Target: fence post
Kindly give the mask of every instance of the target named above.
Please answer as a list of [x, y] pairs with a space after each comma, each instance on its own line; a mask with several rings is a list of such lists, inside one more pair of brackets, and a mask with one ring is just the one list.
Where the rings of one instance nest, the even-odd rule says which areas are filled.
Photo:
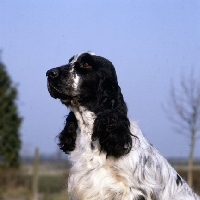
[[38, 173], [39, 157], [39, 151], [37, 147], [35, 150], [34, 160], [33, 167], [32, 187], [33, 196], [33, 200], [38, 200]]

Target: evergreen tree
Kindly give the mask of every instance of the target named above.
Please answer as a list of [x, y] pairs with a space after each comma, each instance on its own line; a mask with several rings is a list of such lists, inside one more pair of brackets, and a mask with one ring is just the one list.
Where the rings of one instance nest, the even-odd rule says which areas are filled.
[[19, 163], [19, 152], [21, 144], [19, 132], [20, 125], [22, 120], [23, 119], [19, 117], [16, 103], [15, 101], [17, 97], [17, 89], [12, 84], [12, 82], [6, 71], [5, 66], [0, 60], [0, 167], [4, 167], [9, 168], [18, 167]]

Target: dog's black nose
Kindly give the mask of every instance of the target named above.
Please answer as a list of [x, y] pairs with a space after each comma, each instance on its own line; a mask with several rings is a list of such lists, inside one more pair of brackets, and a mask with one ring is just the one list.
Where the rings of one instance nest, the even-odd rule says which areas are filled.
[[58, 77], [59, 74], [58, 69], [54, 68], [52, 69], [51, 69], [46, 72], [46, 76], [48, 76], [50, 78], [54, 78]]

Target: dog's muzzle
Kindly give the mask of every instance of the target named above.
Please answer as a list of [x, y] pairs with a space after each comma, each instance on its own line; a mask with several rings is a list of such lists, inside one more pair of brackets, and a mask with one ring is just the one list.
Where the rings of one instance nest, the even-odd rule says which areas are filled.
[[59, 73], [58, 69], [54, 68], [51, 69], [46, 72], [47, 80], [47, 87], [50, 94], [53, 98], [59, 98], [61, 93], [61, 92], [58, 88], [58, 83], [57, 83], [59, 75]]
[[[47, 80], [47, 87], [50, 94], [53, 98], [57, 99], [57, 98], [61, 100], [63, 104], [69, 105], [73, 102], [78, 102], [79, 98], [80, 100], [79, 96], [73, 94], [73, 88], [71, 83], [70, 85], [70, 79], [69, 77], [65, 77], [66, 80], [63, 80], [63, 68], [61, 67], [57, 67], [59, 68], [53, 68], [49, 70], [46, 72]], [[68, 73], [67, 73], [68, 75], [70, 74]]]

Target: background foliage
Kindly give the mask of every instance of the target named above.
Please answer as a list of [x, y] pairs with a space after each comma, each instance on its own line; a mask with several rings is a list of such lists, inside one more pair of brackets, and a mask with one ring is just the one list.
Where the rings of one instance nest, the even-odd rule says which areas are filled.
[[9, 76], [6, 71], [5, 65], [0, 61], [0, 166], [5, 168], [14, 167], [18, 167], [19, 163], [19, 152], [21, 144], [19, 132], [20, 125], [22, 121], [22, 117], [19, 117], [16, 103], [17, 95], [17, 88], [12, 85], [12, 82]]

